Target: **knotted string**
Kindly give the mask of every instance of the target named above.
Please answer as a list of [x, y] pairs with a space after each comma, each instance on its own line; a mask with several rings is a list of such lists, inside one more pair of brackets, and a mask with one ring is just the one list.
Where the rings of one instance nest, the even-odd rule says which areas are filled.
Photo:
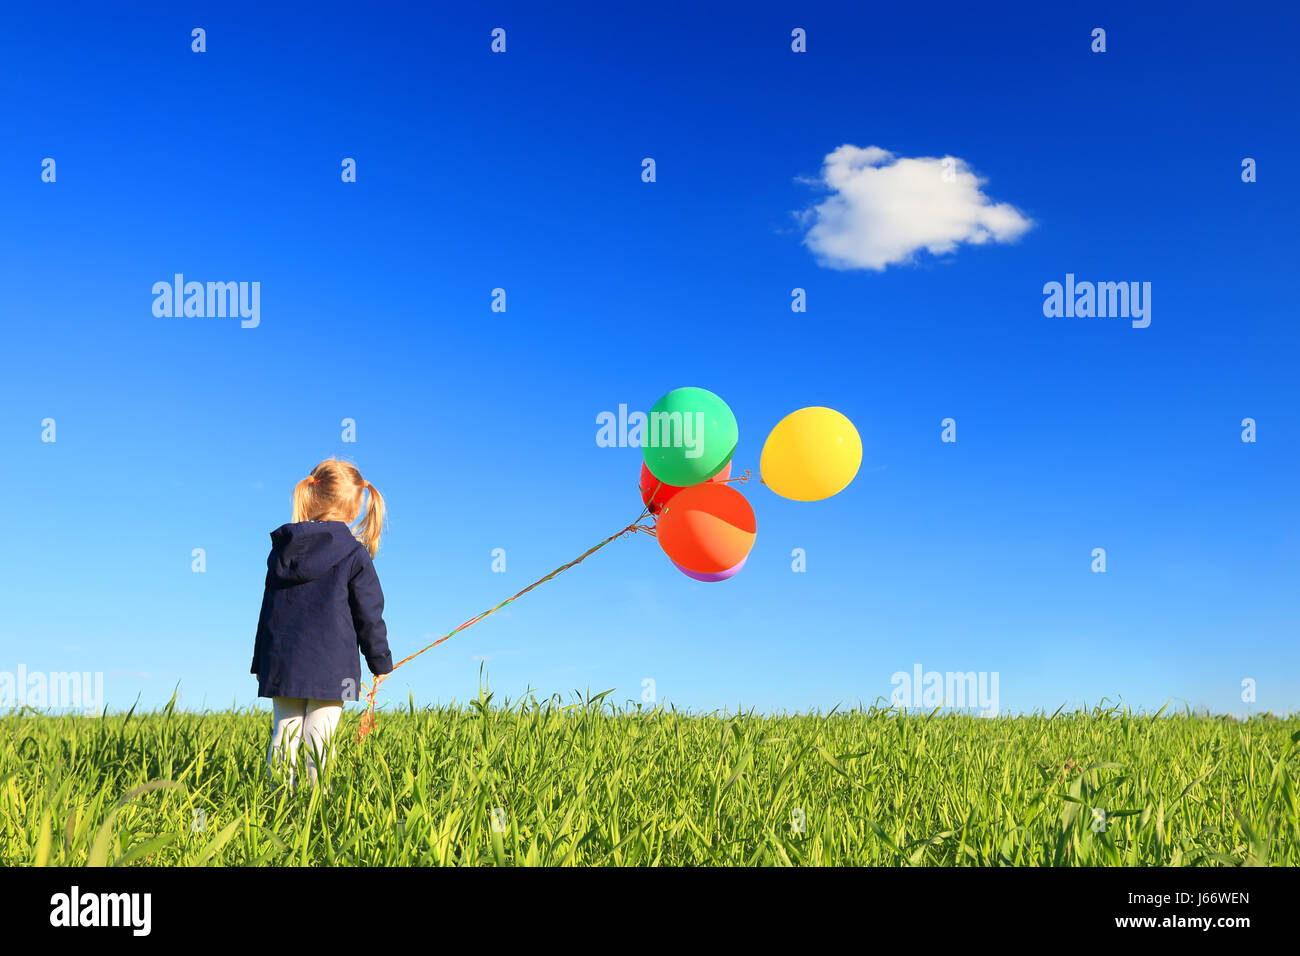
[[756, 477], [760, 484], [765, 484], [762, 478], [751, 474], [751, 470], [747, 469], [741, 475], [730, 477], [726, 479], [722, 479], [719, 483], [730, 483], [734, 482], [741, 483], [745, 483]]

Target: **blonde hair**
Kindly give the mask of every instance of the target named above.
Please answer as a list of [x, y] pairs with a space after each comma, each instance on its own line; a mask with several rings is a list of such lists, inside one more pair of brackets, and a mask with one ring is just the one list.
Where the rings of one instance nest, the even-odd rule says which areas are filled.
[[[292, 522], [337, 520], [349, 525], [353, 534], [367, 549], [373, 559], [378, 549], [385, 511], [383, 498], [374, 486], [363, 479], [358, 469], [352, 463], [336, 459], [327, 459], [318, 464], [307, 478], [302, 479], [294, 488]], [[370, 492], [368, 505], [364, 503], [366, 489]]]

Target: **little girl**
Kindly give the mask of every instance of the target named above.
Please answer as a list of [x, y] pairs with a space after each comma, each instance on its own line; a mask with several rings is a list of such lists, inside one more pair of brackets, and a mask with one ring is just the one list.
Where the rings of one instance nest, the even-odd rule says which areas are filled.
[[[384, 513], [383, 499], [351, 463], [328, 458], [294, 488], [292, 521], [271, 533], [272, 542], [251, 670], [258, 678], [258, 696], [273, 699], [273, 731], [267, 759], [273, 778], [278, 760], [288, 760], [290, 789], [299, 741], [307, 741], [309, 776], [314, 785], [318, 766], [332, 750], [332, 738], [342, 713], [342, 701], [359, 699], [360, 673], [358, 647], [377, 685], [393, 668], [383, 616], [384, 598], [372, 559], [378, 548]], [[367, 490], [370, 500], [362, 512]]]

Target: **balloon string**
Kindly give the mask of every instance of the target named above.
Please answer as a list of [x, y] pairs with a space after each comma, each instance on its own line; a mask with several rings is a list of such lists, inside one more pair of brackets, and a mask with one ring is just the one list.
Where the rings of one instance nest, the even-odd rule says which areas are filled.
[[[595, 552], [624, 535], [639, 532], [655, 536], [655, 527], [643, 525], [639, 523], [651, 513], [644, 509], [636, 520], [621, 530], [605, 539], [576, 558], [547, 574], [504, 601], [472, 618], [437, 640], [406, 657], [393, 666], [393, 671], [464, 630], [494, 613], [533, 589], [580, 563]], [[377, 681], [370, 688], [366, 697], [367, 705], [357, 733], [358, 742], [363, 741], [375, 726], [375, 697], [378, 687]]]
[[746, 469], [742, 475], [737, 476], [724, 479], [718, 483], [729, 483], [734, 482], [745, 483], [753, 478], [758, 480], [762, 484], [766, 483], [760, 476], [751, 474], [751, 470]]
[[[752, 474], [750, 469], [746, 469], [741, 475], [724, 479], [708, 479], [720, 483], [745, 483], [752, 479], [757, 479], [760, 484], [766, 484], [761, 476]], [[654, 489], [648, 497], [648, 501], [653, 502], [660, 489], [665, 486], [662, 481], [657, 481]], [[667, 507], [660, 504], [660, 511]]]

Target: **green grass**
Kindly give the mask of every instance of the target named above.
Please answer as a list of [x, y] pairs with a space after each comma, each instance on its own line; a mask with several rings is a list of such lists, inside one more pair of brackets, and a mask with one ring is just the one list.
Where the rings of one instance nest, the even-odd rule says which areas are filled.
[[379, 728], [361, 745], [353, 740], [360, 713], [353, 707], [340, 727], [338, 754], [319, 787], [277, 791], [265, 776], [269, 715], [255, 711], [113, 715], [99, 719], [11, 713], [0, 718], [0, 863], [4, 865], [955, 865], [1300, 865], [1300, 825], [1294, 780], [1300, 767], [1300, 719], [1137, 716], [1117, 707], [1077, 713], [984, 719], [958, 715], [907, 715], [876, 709], [826, 715], [699, 715], [612, 707], [600, 695], [565, 707], [558, 699], [500, 707], [485, 693], [468, 706], [380, 713]]

